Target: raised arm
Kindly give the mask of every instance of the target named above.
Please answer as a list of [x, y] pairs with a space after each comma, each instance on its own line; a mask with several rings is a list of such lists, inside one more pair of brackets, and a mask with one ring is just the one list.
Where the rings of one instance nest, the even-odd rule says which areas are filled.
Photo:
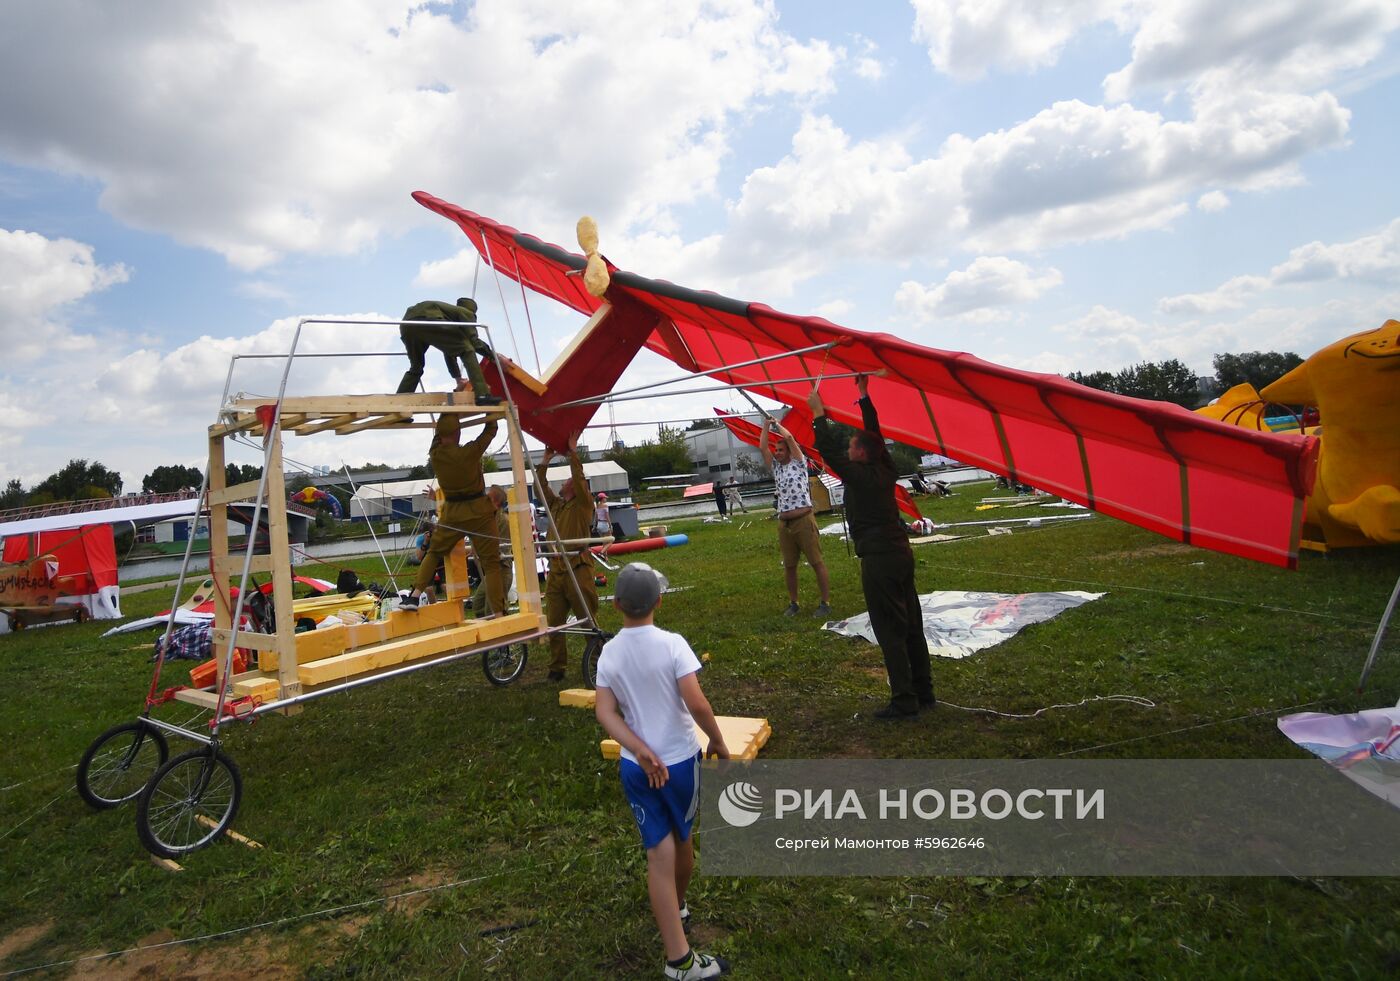
[[479, 453], [484, 455], [485, 451], [494, 439], [498, 431], [498, 426], [497, 421], [493, 418], [484, 425], [482, 429], [481, 434], [468, 445]]
[[773, 460], [769, 438], [772, 427], [773, 421], [771, 417], [765, 414], [760, 440], [759, 446], [764, 466], [770, 470], [773, 468]]
[[545, 447], [541, 460], [535, 471], [535, 480], [536, 492], [551, 510], [555, 507], [559, 499], [550, 486], [547, 476], [548, 465], [555, 455], [553, 449]]
[[575, 494], [584, 500], [590, 499], [590, 493], [582, 464], [577, 451], [577, 445], [580, 433], [575, 431], [568, 439], [571, 475], [575, 488]]
[[857, 377], [856, 382], [860, 398], [858, 402], [862, 411], [863, 428], [876, 435], [882, 435], [879, 425], [877, 413], [868, 393], [868, 375], [861, 375]]

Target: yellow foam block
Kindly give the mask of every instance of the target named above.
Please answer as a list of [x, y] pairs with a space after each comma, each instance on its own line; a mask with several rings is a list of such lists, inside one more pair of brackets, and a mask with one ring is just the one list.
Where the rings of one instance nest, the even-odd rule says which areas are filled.
[[[756, 758], [760, 749], [767, 743], [773, 733], [767, 719], [717, 716], [716, 719], [732, 758], [748, 760]], [[603, 757], [611, 760], [620, 758], [620, 745], [612, 739], [603, 739], [600, 746]], [[708, 736], [696, 724], [695, 732], [703, 751], [708, 745]]]
[[595, 707], [596, 699], [596, 691], [589, 689], [568, 689], [560, 691], [559, 702], [561, 707], [575, 707], [591, 709]]

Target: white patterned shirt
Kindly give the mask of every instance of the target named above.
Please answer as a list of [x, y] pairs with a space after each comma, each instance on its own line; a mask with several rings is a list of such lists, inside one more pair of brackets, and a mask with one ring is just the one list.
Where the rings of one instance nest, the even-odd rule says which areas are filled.
[[772, 467], [777, 497], [777, 510], [781, 513], [812, 506], [808, 473], [805, 458], [798, 456], [792, 458], [786, 463], [779, 463], [775, 457]]

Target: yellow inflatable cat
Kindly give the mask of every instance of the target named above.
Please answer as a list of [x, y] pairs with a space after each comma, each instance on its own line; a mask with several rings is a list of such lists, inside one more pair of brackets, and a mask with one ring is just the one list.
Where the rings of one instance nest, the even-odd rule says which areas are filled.
[[1392, 319], [1378, 328], [1346, 337], [1313, 354], [1301, 365], [1263, 389], [1260, 394], [1271, 403], [1315, 405], [1320, 411], [1322, 444], [1317, 477], [1306, 507], [1305, 532], [1317, 536], [1329, 547], [1400, 543], [1400, 322]]

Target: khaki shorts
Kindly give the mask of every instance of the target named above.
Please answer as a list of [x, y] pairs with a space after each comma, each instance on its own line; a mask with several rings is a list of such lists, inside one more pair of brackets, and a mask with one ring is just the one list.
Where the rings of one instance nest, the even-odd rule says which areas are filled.
[[822, 564], [822, 555], [819, 541], [819, 533], [813, 514], [809, 513], [790, 520], [778, 519], [778, 536], [784, 568], [796, 568], [799, 554], [804, 556], [810, 566], [815, 567]]

